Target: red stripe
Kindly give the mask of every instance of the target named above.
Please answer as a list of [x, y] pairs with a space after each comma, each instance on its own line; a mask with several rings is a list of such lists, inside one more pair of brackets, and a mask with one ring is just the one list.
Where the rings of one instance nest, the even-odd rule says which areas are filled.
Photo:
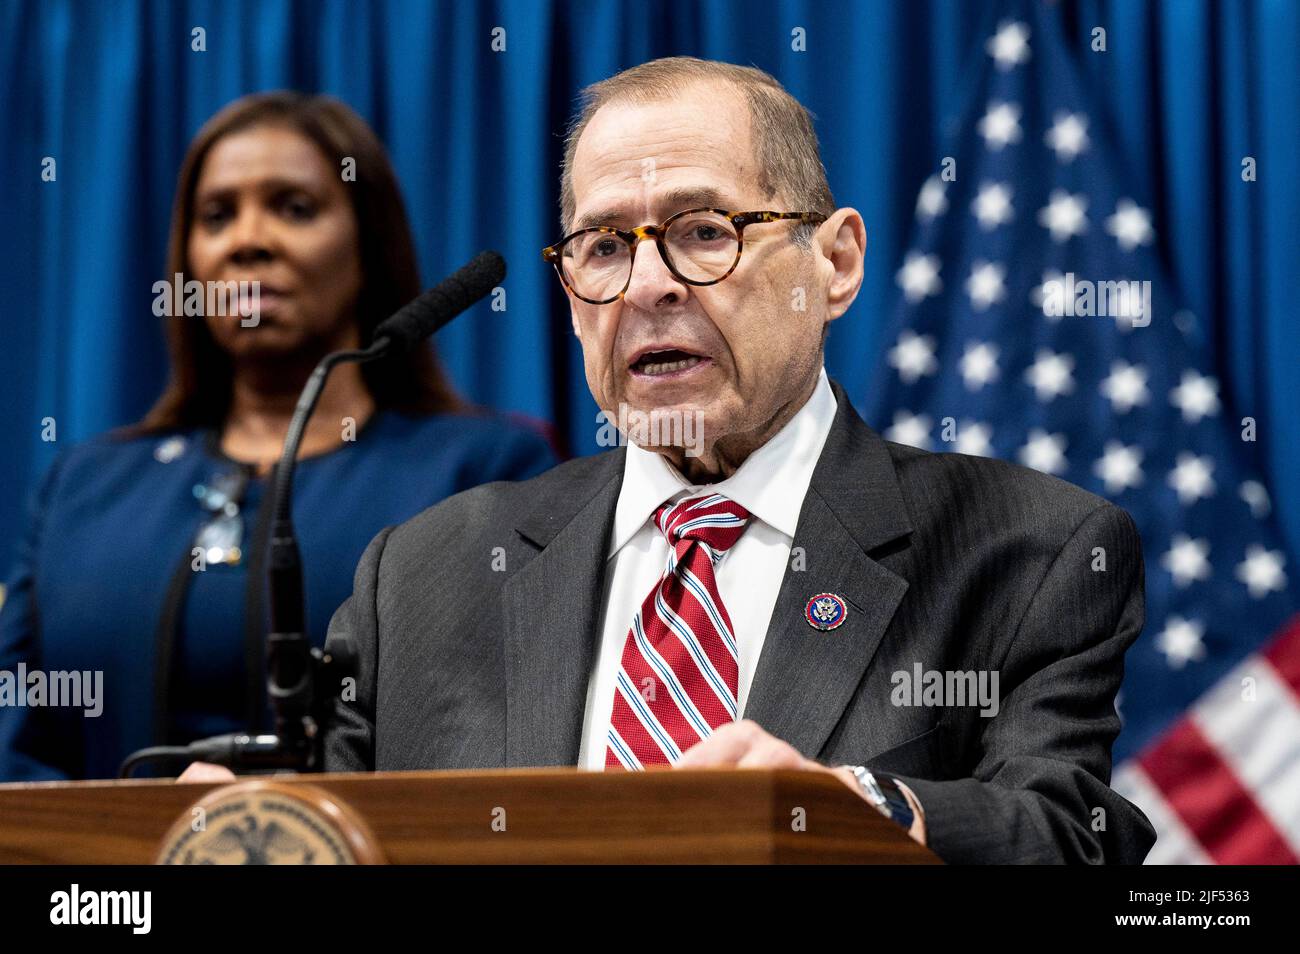
[[[650, 617], [643, 621], [647, 635], [684, 690], [712, 729], [733, 720], [733, 716], [705, 676], [683, 639], [665, 623], [656, 608], [651, 611]], [[670, 607], [680, 618], [683, 607]], [[690, 627], [689, 619], [682, 620]], [[735, 686], [734, 679], [727, 687]], [[699, 641], [700, 633], [696, 630], [696, 636]]]
[[[703, 672], [685, 643], [659, 615], [655, 599], [662, 592], [665, 605], [691, 631], [735, 700], [738, 684], [738, 665], [701, 603], [686, 589], [678, 574], [688, 566], [712, 599], [729, 630], [731, 625], [719, 594], [709, 555], [698, 541], [706, 538], [723, 550], [734, 544], [745, 528], [699, 528], [678, 539], [676, 529], [700, 498], [691, 498], [671, 507], [665, 503], [656, 514], [656, 520], [674, 548], [676, 557], [686, 565], [657, 584], [643, 602], [637, 614], [648, 643], [663, 660], [704, 720], [714, 729], [734, 718]], [[635, 692], [648, 685], [656, 687], [653, 700], [640, 698], [682, 753], [701, 740], [700, 734], [635, 642], [635, 620], [628, 632], [620, 662]], [[610, 723], [643, 765], [664, 764], [669, 756], [640, 721], [621, 689], [616, 689]], [[689, 519], [726, 512], [747, 520], [748, 512], [727, 500], [718, 505], [690, 512]], [[607, 744], [606, 767], [621, 764]]]
[[[647, 636], [663, 631], [662, 642], [657, 636], [653, 638], [653, 643], [703, 717], [713, 730], [735, 719], [681, 636], [668, 626], [655, 607], [647, 629]], [[692, 601], [687, 605], [682, 603], [680, 583], [675, 584], [672, 594], [666, 594], [665, 602], [695, 636], [707, 658], [715, 659], [726, 651], [701, 609]], [[734, 699], [738, 684], [738, 668], [733, 660], [729, 667], [723, 667], [719, 674]]]
[[1273, 666], [1300, 701], [1300, 615], [1296, 615], [1281, 632], [1260, 654]]
[[1189, 718], [1182, 718], [1138, 759], [1141, 766], [1209, 855], [1217, 864], [1296, 864], [1300, 861], [1227, 764], [1222, 761], [1215, 749]]
[[[685, 716], [669, 690], [642, 654], [630, 630], [621, 662], [635, 689], [642, 694], [642, 699], [683, 753], [701, 739], [700, 734]], [[692, 683], [698, 684], [701, 679], [692, 659], [688, 657], [677, 638], [659, 619], [655, 614], [642, 621], [647, 639], [676, 676], [710, 725], [714, 725], [713, 716], [707, 706], [701, 707], [701, 702], [709, 703], [710, 699], [700, 699], [698, 690], [692, 691]], [[646, 699], [642, 691], [647, 679], [651, 680], [655, 690], [653, 700]], [[715, 697], [710, 701], [714, 710], [722, 712], [720, 704]]]
[[[611, 717], [611, 724], [643, 765], [661, 765], [668, 764], [668, 758], [632, 711], [619, 690], [616, 687]], [[607, 748], [607, 767], [611, 755]]]
[[[679, 541], [678, 533], [682, 524], [705, 517], [725, 514], [747, 520], [750, 514], [732, 501], [727, 500], [696, 510], [690, 509], [702, 498], [696, 497], [683, 500], [670, 509], [661, 511], [660, 527], [669, 540], [675, 543]], [[726, 549], [733, 545], [744, 530], [744, 524], [737, 527], [699, 527], [689, 532], [684, 539], [703, 539], [716, 549]]]
[[672, 590], [665, 594], [666, 601], [686, 622], [715, 668], [728, 687], [738, 687], [738, 661], [729, 648], [703, 603], [681, 578], [683, 570], [691, 571], [712, 600], [714, 606], [734, 641], [734, 628], [719, 593], [711, 562], [703, 551], [696, 549], [697, 558], [691, 558], [684, 567], [679, 568], [678, 575], [672, 582]]

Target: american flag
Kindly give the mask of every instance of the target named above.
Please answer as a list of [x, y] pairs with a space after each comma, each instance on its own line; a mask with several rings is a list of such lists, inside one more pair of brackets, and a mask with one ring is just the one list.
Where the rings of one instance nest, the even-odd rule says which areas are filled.
[[1126, 172], [1063, 33], [1059, 11], [1033, 3], [1022, 17], [990, 25], [972, 103], [954, 143], [918, 195], [915, 237], [896, 274], [902, 298], [869, 411], [889, 439], [929, 449], [1001, 457], [1053, 474], [1109, 499], [1129, 512], [1140, 527], [1146, 562], [1146, 629], [1127, 656], [1125, 679], [1117, 704], [1124, 726], [1115, 748], [1114, 787], [1146, 812], [1160, 836], [1147, 863], [1296, 863], [1300, 853], [1300, 617], [1286, 556], [1257, 463], [1254, 423], [1232, 407], [1217, 378], [1203, 321], [1181, 305], [1157, 258], [1148, 187]]

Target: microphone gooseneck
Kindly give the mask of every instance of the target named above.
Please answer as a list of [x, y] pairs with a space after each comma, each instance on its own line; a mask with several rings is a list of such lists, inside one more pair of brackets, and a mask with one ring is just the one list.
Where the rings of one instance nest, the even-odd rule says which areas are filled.
[[267, 692], [275, 719], [274, 734], [235, 733], [197, 741], [187, 746], [158, 746], [134, 752], [123, 764], [120, 775], [128, 778], [137, 765], [156, 760], [200, 760], [244, 769], [320, 771], [323, 752], [323, 729], [343, 679], [355, 673], [354, 648], [341, 641], [332, 655], [311, 646], [306, 634], [302, 564], [291, 512], [294, 470], [306, 426], [332, 369], [342, 363], [365, 363], [402, 354], [438, 330], [500, 284], [506, 272], [505, 260], [496, 252], [484, 251], [456, 272], [394, 313], [376, 327], [371, 344], [366, 349], [335, 352], [324, 357], [313, 370], [302, 390], [288, 428], [279, 462], [275, 465], [268, 505], [273, 509], [268, 553], [269, 627], [267, 635]]

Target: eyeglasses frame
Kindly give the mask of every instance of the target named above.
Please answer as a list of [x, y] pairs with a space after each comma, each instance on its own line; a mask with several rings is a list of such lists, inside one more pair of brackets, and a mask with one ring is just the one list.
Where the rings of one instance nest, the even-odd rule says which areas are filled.
[[[654, 238], [661, 258], [672, 274], [683, 283], [697, 287], [704, 287], [720, 283], [734, 272], [740, 260], [744, 245], [743, 236], [745, 226], [787, 220], [819, 225], [827, 221], [827, 216], [816, 212], [787, 212], [765, 211], [735, 212], [713, 208], [702, 207], [683, 210], [675, 213], [659, 225], [644, 225], [627, 231], [613, 226], [591, 226], [574, 232], [542, 250], [542, 258], [553, 266], [564, 287], [576, 297], [591, 304], [600, 305], [609, 304], [623, 298], [631, 283], [633, 266], [629, 266], [627, 280], [622, 290], [612, 297], [602, 300], [589, 299], [576, 291], [565, 275], [561, 263], [561, 248], [580, 235], [598, 232], [616, 236], [627, 244], [634, 264], [637, 243], [644, 239]], [[689, 279], [682, 275], [672, 263], [662, 240], [673, 223], [682, 217], [700, 212], [709, 212], [727, 219], [736, 230], [737, 248], [735, 258], [726, 272], [718, 278], [702, 281]]]

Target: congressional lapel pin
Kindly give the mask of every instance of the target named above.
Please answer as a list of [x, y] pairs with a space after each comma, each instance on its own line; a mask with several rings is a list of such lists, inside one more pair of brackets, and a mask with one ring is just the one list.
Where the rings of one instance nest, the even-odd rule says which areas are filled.
[[805, 618], [811, 627], [820, 631], [831, 631], [840, 626], [847, 617], [847, 605], [841, 596], [830, 593], [821, 593], [810, 598], [805, 609]]

